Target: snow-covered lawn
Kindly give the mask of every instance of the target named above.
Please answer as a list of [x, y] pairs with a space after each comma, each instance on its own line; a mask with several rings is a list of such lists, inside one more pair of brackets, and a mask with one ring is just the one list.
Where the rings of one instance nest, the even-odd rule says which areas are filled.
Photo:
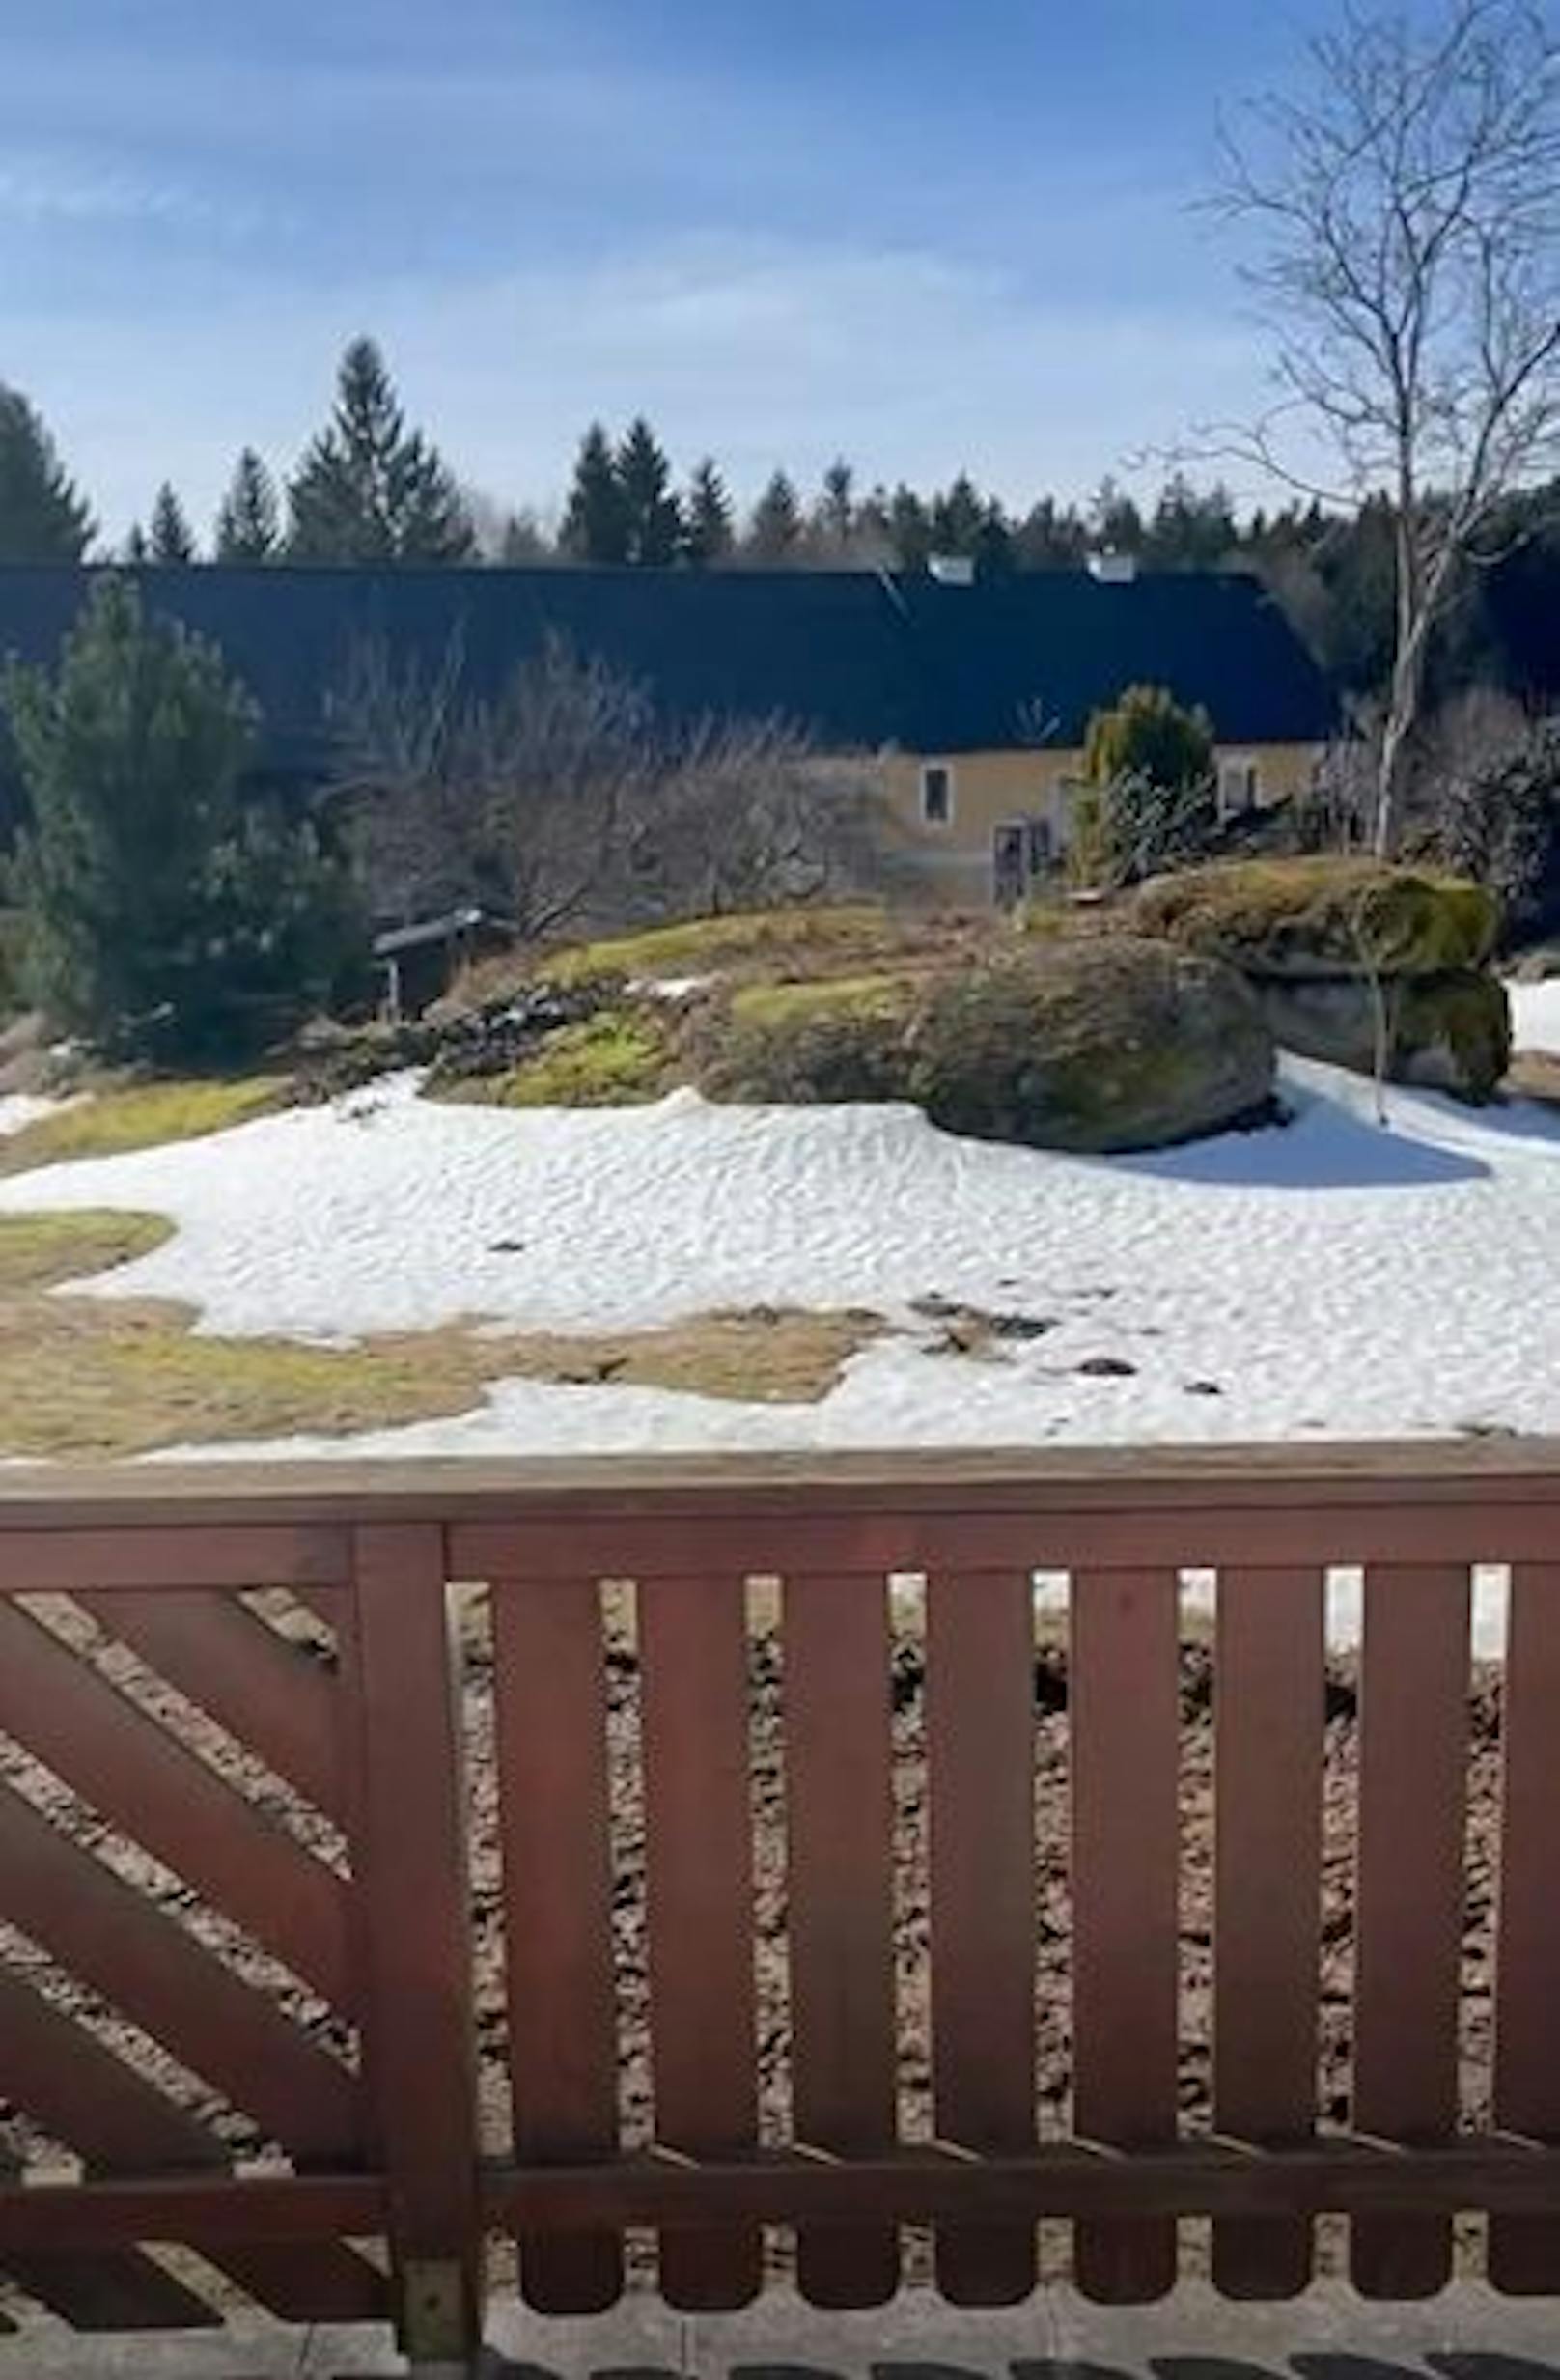
[[[1429, 1097], [1393, 1092], [1389, 1132], [1374, 1123], [1369, 1086], [1321, 1068], [1288, 1068], [1293, 1125], [1151, 1157], [1087, 1162], [950, 1138], [908, 1108], [731, 1109], [682, 1093], [649, 1109], [530, 1113], [427, 1104], [404, 1079], [325, 1108], [287, 1111], [201, 1141], [31, 1172], [0, 1184], [0, 1211], [120, 1208], [165, 1213], [179, 1228], [163, 1249], [98, 1283], [97, 1294], [186, 1301], [210, 1332], [340, 1340], [476, 1317], [545, 1330], [646, 1328], [725, 1307], [872, 1307], [892, 1326], [819, 1405], [741, 1405], [645, 1388], [507, 1382], [469, 1414], [354, 1440], [354, 1450], [387, 1453], [1089, 1442], [1560, 1430], [1560, 1118], [1533, 1105], [1472, 1114]], [[924, 1301], [957, 1301], [1032, 1327], [980, 1358], [941, 1352]], [[1521, 1039], [1560, 1047], [1560, 984], [1518, 990]], [[309, 1440], [285, 1451], [339, 1450], [342, 1442]]]

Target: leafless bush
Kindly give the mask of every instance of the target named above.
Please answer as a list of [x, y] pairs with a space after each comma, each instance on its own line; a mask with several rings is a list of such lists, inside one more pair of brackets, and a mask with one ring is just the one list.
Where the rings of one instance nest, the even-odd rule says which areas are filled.
[[376, 911], [405, 918], [475, 902], [509, 919], [525, 941], [575, 928], [674, 914], [710, 914], [857, 888], [873, 881], [878, 865], [878, 797], [867, 768], [821, 756], [807, 735], [782, 721], [707, 718], [682, 730], [660, 721], [647, 686], [553, 638], [488, 702], [465, 690], [463, 654], [453, 644], [436, 672], [397, 669], [381, 647], [360, 652], [335, 707], [340, 790], [352, 802]]
[[882, 868], [877, 794], [864, 765], [820, 755], [810, 738], [780, 720], [708, 719], [663, 748], [661, 770], [633, 821], [632, 869], [640, 903], [664, 912], [716, 914], [851, 891], [873, 884]]

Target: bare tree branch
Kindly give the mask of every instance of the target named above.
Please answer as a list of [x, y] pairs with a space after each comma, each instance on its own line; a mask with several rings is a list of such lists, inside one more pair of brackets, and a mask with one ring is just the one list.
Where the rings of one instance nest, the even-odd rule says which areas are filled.
[[402, 921], [475, 902], [506, 916], [522, 939], [536, 942], [586, 924], [619, 925], [653, 916], [712, 913], [866, 886], [880, 879], [884, 863], [878, 791], [868, 766], [821, 757], [805, 734], [784, 721], [709, 717], [681, 728], [660, 721], [646, 686], [555, 639], [515, 672], [498, 699], [481, 702], [463, 691], [459, 653], [430, 676], [411, 669], [398, 674], [381, 648], [358, 656], [334, 709], [340, 753], [339, 790], [351, 800], [375, 910]]

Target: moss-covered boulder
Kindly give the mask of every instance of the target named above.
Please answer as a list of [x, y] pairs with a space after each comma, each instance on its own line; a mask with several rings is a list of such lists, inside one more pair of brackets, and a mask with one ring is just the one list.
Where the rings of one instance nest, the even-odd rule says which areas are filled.
[[1047, 946], [927, 987], [910, 1024], [912, 1094], [933, 1121], [951, 1132], [1077, 1153], [1122, 1152], [1172, 1145], [1253, 1119], [1265, 1112], [1273, 1093], [1275, 1058], [1272, 1037], [1241, 977], [1221, 963], [1140, 940], [1105, 939]]
[[1373, 985], [1361, 979], [1253, 981], [1253, 990], [1276, 1042], [1296, 1053], [1365, 1074], [1375, 1073], [1383, 1020], [1389, 1043], [1387, 1073], [1392, 1080], [1442, 1091], [1476, 1104], [1492, 1097], [1509, 1069], [1512, 1025], [1505, 988], [1494, 976], [1469, 969], [1429, 977], [1407, 977]]
[[1083, 1154], [1144, 1149], [1193, 1138], [1261, 1113], [1272, 1095], [1273, 1040], [1241, 978], [1222, 965], [1140, 940], [1101, 938], [1051, 944], [1012, 943], [981, 965], [902, 977], [879, 975], [821, 985], [753, 988], [710, 1008], [698, 1027], [697, 1080], [710, 1097], [788, 1103], [906, 1100], [922, 1106], [933, 1122], [954, 1133]]
[[1254, 978], [1287, 981], [1382, 976], [1394, 979], [1442, 977], [1484, 967], [1495, 949], [1500, 923], [1497, 900], [1488, 889], [1467, 880], [1351, 856], [1318, 856], [1221, 863], [1158, 878], [1140, 888], [1129, 911], [1132, 932], [1171, 940], [1182, 948], [1227, 961]]
[[747, 988], [708, 1006], [686, 1037], [696, 1080], [707, 1096], [717, 1100], [787, 1105], [889, 1101], [910, 1097], [905, 1035], [916, 994], [912, 979], [877, 976]]

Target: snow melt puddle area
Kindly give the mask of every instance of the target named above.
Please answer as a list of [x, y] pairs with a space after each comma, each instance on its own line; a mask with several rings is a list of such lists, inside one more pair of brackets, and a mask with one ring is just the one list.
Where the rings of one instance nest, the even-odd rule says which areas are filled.
[[[407, 1078], [335, 1105], [269, 1116], [206, 1140], [32, 1172], [0, 1184], [0, 1211], [101, 1207], [159, 1211], [179, 1227], [165, 1247], [94, 1284], [95, 1294], [184, 1301], [207, 1332], [341, 1341], [469, 1319], [551, 1331], [644, 1329], [726, 1307], [872, 1308], [888, 1326], [818, 1405], [744, 1405], [642, 1387], [503, 1383], [470, 1414], [357, 1439], [354, 1453], [419, 1453], [1137, 1442], [1560, 1429], [1560, 1119], [1530, 1104], [1474, 1113], [1424, 1095], [1391, 1094], [1392, 1130], [1376, 1125], [1369, 1084], [1300, 1064], [1286, 1071], [1292, 1124], [1140, 1158], [1086, 1161], [952, 1138], [908, 1107], [721, 1108], [685, 1092], [640, 1109], [518, 1112], [425, 1103]], [[1002, 1326], [980, 1356], [951, 1351], [935, 1315], [950, 1305], [977, 1307]], [[341, 1442], [305, 1440], [259, 1452], [341, 1452]]]

